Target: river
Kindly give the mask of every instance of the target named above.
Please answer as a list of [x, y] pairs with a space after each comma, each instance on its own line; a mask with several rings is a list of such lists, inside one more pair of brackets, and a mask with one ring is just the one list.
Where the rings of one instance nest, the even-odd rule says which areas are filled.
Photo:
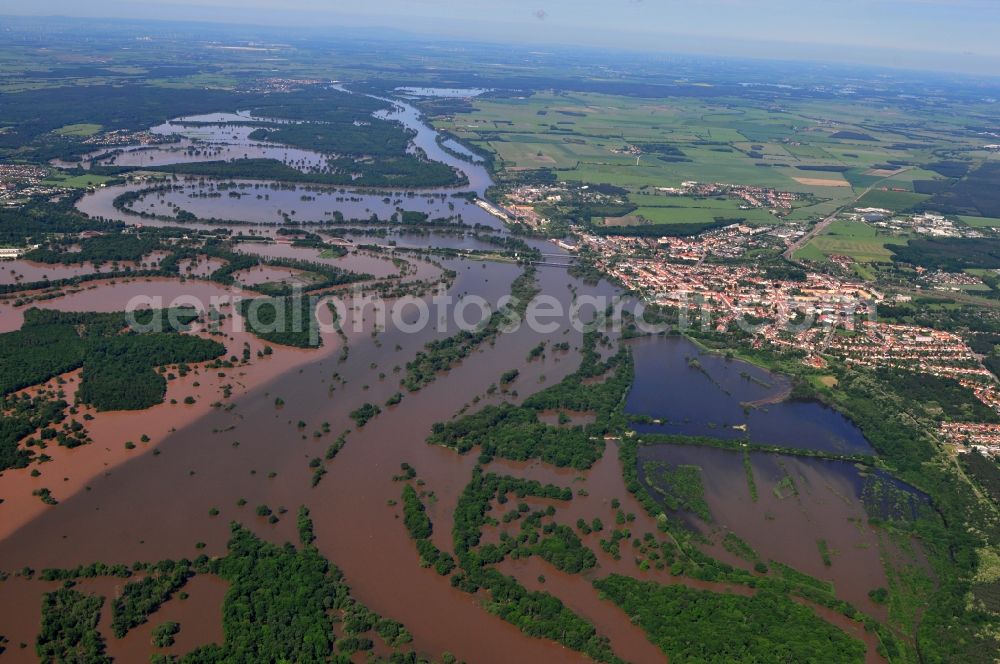
[[[435, 544], [450, 551], [451, 513], [477, 459], [425, 443], [434, 423], [451, 419], [461, 409], [500, 403], [504, 396], [490, 389], [509, 368], [519, 368], [515, 401], [556, 382], [577, 368], [576, 354], [547, 353], [531, 363], [524, 360], [541, 341], [564, 340], [577, 349], [583, 336], [563, 319], [552, 333], [535, 332], [527, 326], [481, 347], [452, 370], [358, 429], [349, 414], [365, 402], [384, 404], [399, 388], [397, 371], [430, 341], [456, 332], [453, 324], [440, 332], [429, 326], [412, 333], [367, 317], [362, 329], [325, 334], [320, 350], [284, 350], [229, 371], [197, 372], [169, 386], [167, 399], [198, 395], [194, 406], [161, 405], [139, 414], [95, 414], [95, 443], [75, 450], [55, 450], [38, 478], [20, 470], [0, 474], [0, 511], [6, 527], [0, 540], [0, 569], [71, 567], [92, 562], [119, 563], [225, 555], [230, 520], [239, 521], [273, 542], [297, 540], [294, 512], [300, 504], [311, 508], [319, 550], [342, 570], [356, 597], [378, 613], [403, 622], [413, 635], [416, 650], [436, 659], [447, 650], [463, 661], [482, 663], [590, 661], [551, 641], [528, 637], [481, 606], [479, 598], [456, 590], [432, 570], [420, 568], [415, 546], [403, 526], [399, 483], [392, 480], [403, 462], [411, 464], [436, 499], [427, 509], [435, 524]], [[388, 213], [398, 207], [459, 216], [463, 221], [501, 228], [496, 218], [448, 192], [365, 192], [281, 188], [258, 182], [239, 182], [238, 197], [209, 197], [219, 183], [185, 182], [176, 190], [140, 201], [147, 211], [163, 211], [170, 202], [200, 215], [269, 224], [294, 209], [296, 219], [320, 219], [335, 209], [346, 217]], [[626, 490], [613, 440], [602, 459], [588, 472], [558, 470], [540, 463], [492, 462], [490, 470], [572, 486], [577, 495], [558, 520], [571, 526], [577, 518], [614, 520], [613, 498], [635, 516], [634, 533], [656, 532], [656, 523]], [[504, 569], [534, 589], [541, 569], [553, 582], [542, 588], [564, 597], [573, 610], [595, 619], [617, 654], [633, 662], [661, 662], [664, 658], [629, 620], [591, 590], [585, 579], [560, 575], [538, 560], [505, 564]], [[115, 310], [136, 293], [155, 291], [165, 297], [227, 295], [230, 290], [195, 280], [119, 280], [113, 285], [101, 281], [66, 297], [47, 300], [44, 306], [77, 310]], [[12, 642], [3, 661], [30, 661], [29, 651], [16, 647], [35, 638], [40, 593], [53, 585], [18, 581], [0, 584], [0, 629]], [[684, 391], [646, 395], [646, 364], [681, 376], [680, 387], [701, 380], [682, 359], [687, 350], [643, 353], [656, 342], [635, 345], [641, 369], [628, 403], [633, 411], [677, 417], [667, 402]], [[164, 606], [163, 614], [180, 621], [186, 639], [169, 653], [180, 654], [197, 643], [219, 638], [221, 586], [200, 582], [188, 607]], [[447, 258], [441, 266], [456, 273], [451, 294], [474, 293], [495, 304], [521, 271], [516, 265]], [[416, 130], [415, 144], [432, 157], [463, 170], [477, 194], [491, 184], [485, 167], [448, 155], [413, 106], [399, 101], [386, 116]], [[587, 286], [560, 269], [540, 268], [540, 289], [568, 308], [577, 295], [613, 295], [609, 285]], [[166, 222], [121, 213], [111, 203], [117, 195], [141, 184], [105, 188], [84, 197], [78, 207], [93, 216], [154, 225]], [[618, 561], [600, 549], [596, 532], [584, 539], [598, 556], [597, 576], [616, 571], [669, 583], [681, 582], [666, 570], [640, 572], [628, 554]], [[354, 428], [318, 486], [311, 488], [309, 459], [322, 456], [333, 435]], [[759, 391], [731, 386], [732, 394], [724, 398], [694, 391], [727, 416], [692, 420], [725, 422], [740, 399]], [[384, 277], [391, 273], [385, 260], [353, 253], [332, 263], [355, 261], [352, 267]], [[237, 250], [308, 259], [307, 249], [242, 244]], [[258, 339], [234, 333], [224, 338], [229, 355], [249, 344], [252, 356], [264, 346]], [[133, 639], [108, 648], [123, 661], [139, 661], [142, 652]], [[273, 526], [252, 512], [259, 503], [290, 510]], [[29, 492], [42, 485], [51, 488], [60, 505], [44, 507]], [[874, 662], [872, 639], [843, 618], [830, 619], [865, 641]], [[448, 236], [402, 237], [414, 246], [439, 246]], [[235, 387], [227, 408], [206, 407], [227, 385]], [[123, 443], [148, 432], [152, 441], [126, 453]], [[15, 324], [21, 311], [5, 303], [3, 314]], [[730, 372], [705, 383], [711, 386], [736, 381]], [[436, 277], [441, 271], [419, 260], [421, 274]], [[858, 591], [879, 579], [866, 577], [857, 582]], [[156, 149], [171, 158], [188, 159], [183, 153]], [[325, 421], [333, 433], [315, 437]], [[722, 518], [726, 503], [712, 502]], [[791, 418], [785, 424], [796, 427], [806, 420]], [[260, 226], [261, 234], [273, 234], [273, 226]]]

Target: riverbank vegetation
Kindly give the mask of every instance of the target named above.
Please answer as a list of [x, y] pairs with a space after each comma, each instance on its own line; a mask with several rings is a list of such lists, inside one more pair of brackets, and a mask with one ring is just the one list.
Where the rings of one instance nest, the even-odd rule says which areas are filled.
[[[103, 410], [141, 409], [162, 401], [166, 388], [165, 377], [153, 371], [154, 367], [181, 362], [202, 362], [222, 355], [225, 349], [220, 343], [185, 334], [172, 327], [172, 321], [183, 326], [198, 318], [192, 310], [162, 310], [138, 313], [136, 323], [173, 331], [135, 333], [130, 327], [125, 313], [69, 313], [52, 310], [30, 309], [25, 314], [22, 329], [0, 335], [0, 396], [41, 383], [56, 376], [83, 367], [78, 398]], [[159, 316], [159, 324], [152, 319]]]
[[[122, 595], [114, 601], [112, 627], [117, 639], [155, 614], [157, 608], [195, 574], [217, 575], [229, 584], [222, 610], [224, 643], [201, 646], [176, 660], [188, 664], [215, 662], [284, 661], [308, 663], [349, 661], [341, 653], [373, 649], [377, 637], [392, 654], [391, 661], [422, 662], [413, 651], [404, 648], [413, 638], [401, 623], [377, 614], [355, 600], [340, 571], [317, 551], [309, 509], [301, 508], [298, 517], [299, 547], [268, 543], [234, 522], [225, 557], [210, 559], [204, 555], [193, 561], [162, 561], [155, 564], [137, 563], [131, 567], [96, 564], [68, 570], [46, 569], [40, 579], [62, 580], [71, 587], [77, 579], [105, 576], [125, 578], [144, 573], [143, 579], [127, 583]], [[104, 654], [104, 641], [97, 627], [105, 597], [85, 594], [68, 587], [43, 595], [42, 627], [35, 647], [41, 661], [109, 663], [111, 659]], [[159, 624], [152, 632], [165, 640], [180, 631], [176, 622]]]
[[309, 296], [298, 295], [292, 296], [241, 299], [238, 306], [239, 313], [249, 331], [262, 340], [273, 343], [301, 348], [319, 348], [322, 344], [322, 338], [319, 333], [319, 326], [316, 316], [317, 298]]
[[443, 552], [431, 542], [430, 538], [433, 528], [430, 518], [426, 515], [426, 509], [421, 499], [411, 485], [407, 484], [404, 488], [402, 494], [402, 500], [404, 515], [404, 523], [409, 533], [411, 538], [415, 540], [422, 566], [432, 567], [439, 574], [445, 576], [451, 573], [455, 566], [454, 558], [447, 552]]
[[529, 266], [511, 284], [512, 306], [493, 312], [487, 320], [471, 331], [463, 330], [447, 338], [427, 343], [422, 351], [418, 352], [415, 358], [406, 364], [406, 373], [400, 382], [403, 387], [412, 392], [417, 391], [435, 380], [439, 374], [447, 371], [483, 344], [495, 339], [504, 326], [519, 322], [531, 301], [539, 291], [536, 279], [536, 268]]
[[145, 623], [153, 613], [188, 581], [195, 573], [188, 562], [175, 563], [171, 561], [165, 561], [147, 570], [148, 575], [139, 580], [127, 583], [112, 603], [112, 618], [111, 625], [113, 634], [118, 638], [122, 638], [133, 628]]
[[712, 520], [710, 510], [704, 496], [704, 488], [702, 480], [702, 470], [699, 466], [687, 465], [679, 465], [675, 467], [661, 461], [647, 461], [641, 466], [647, 485], [657, 492], [668, 508], [674, 511], [687, 511], [695, 514], [707, 523]]
[[239, 159], [231, 161], [212, 161], [184, 163], [143, 169], [174, 174], [214, 178], [235, 178], [268, 180], [298, 184], [347, 185], [354, 187], [388, 188], [393, 187], [420, 188], [443, 186], [462, 186], [468, 182], [454, 170], [443, 163], [420, 159], [411, 154], [382, 158], [374, 162], [347, 158], [330, 158], [326, 160], [327, 165], [322, 171], [303, 171], [276, 159], [256, 158]]
[[778, 593], [762, 591], [750, 596], [710, 592], [679, 585], [662, 585], [619, 575], [614, 575], [594, 581], [594, 587], [623, 610], [673, 662], [748, 661], [826, 662], [859, 663], [865, 661], [865, 645], [816, 616], [813, 611]]
[[[452, 576], [452, 585], [471, 594], [484, 588], [490, 595], [486, 608], [531, 636], [549, 638], [575, 650], [582, 652], [599, 662], [621, 662], [612, 652], [607, 638], [599, 635], [594, 626], [566, 607], [559, 599], [548, 593], [528, 590], [512, 577], [506, 576], [490, 566], [519, 550], [522, 542], [531, 542], [533, 527], [524, 528], [519, 539], [504, 538], [500, 545], [487, 544], [480, 547], [483, 527], [492, 522], [488, 514], [494, 501], [502, 505], [507, 502], [511, 493], [521, 500], [530, 496], [560, 501], [570, 501], [573, 493], [568, 489], [517, 478], [486, 473], [478, 466], [473, 470], [472, 481], [464, 488], [454, 512], [453, 543], [460, 570]], [[518, 555], [536, 552], [554, 562], [558, 559], [566, 569], [580, 569], [593, 564], [592, 553], [588, 556], [574, 546], [579, 540], [570, 532], [571, 538], [561, 531], [545, 544], [539, 544], [537, 551], [530, 547]], [[534, 519], [536, 525], [542, 520], [540, 515]]]
[[[467, 453], [477, 446], [480, 451], [480, 462], [485, 463], [495, 457], [523, 461], [536, 458], [556, 466], [587, 469], [602, 455], [604, 447], [603, 435], [610, 430], [612, 420], [630, 382], [631, 371], [630, 356], [623, 350], [602, 362], [595, 349], [600, 338], [598, 332], [588, 332], [584, 338], [583, 360], [579, 369], [559, 383], [529, 397], [519, 407], [509, 403], [487, 406], [477, 412], [454, 421], [434, 424], [428, 442], [452, 448], [461, 453]], [[539, 419], [541, 412], [553, 410], [596, 413], [595, 422], [584, 426], [563, 427], [546, 424]], [[596, 384], [585, 381], [599, 377], [604, 379]]]
[[40, 662], [85, 662], [89, 664], [109, 664], [113, 660], [105, 654], [105, 642], [98, 629], [104, 597], [86, 594], [70, 588], [61, 589], [43, 594], [41, 613], [41, 627], [37, 637], [35, 650]]
[[69, 405], [64, 399], [47, 396], [30, 396], [25, 394], [0, 397], [0, 472], [9, 468], [25, 468], [36, 455], [31, 449], [20, 446], [20, 441], [35, 432], [44, 429], [54, 432], [57, 443], [71, 446], [79, 438], [67, 435], [64, 430], [56, 430], [53, 426], [65, 421], [66, 417], [65, 412]]

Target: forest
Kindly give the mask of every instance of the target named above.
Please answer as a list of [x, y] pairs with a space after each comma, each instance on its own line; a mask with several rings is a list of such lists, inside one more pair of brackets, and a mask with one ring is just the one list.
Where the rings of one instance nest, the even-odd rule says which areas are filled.
[[393, 653], [390, 662], [425, 662], [405, 647], [413, 638], [401, 623], [372, 612], [354, 598], [340, 571], [320, 554], [314, 543], [313, 525], [308, 509], [301, 507], [298, 516], [299, 547], [268, 543], [237, 523], [232, 523], [227, 553], [222, 558], [137, 563], [131, 566], [96, 564], [68, 570], [45, 569], [39, 578], [46, 580], [63, 580], [67, 587], [43, 595], [42, 627], [35, 647], [41, 661], [105, 664], [111, 661], [104, 653], [105, 644], [97, 626], [105, 598], [70, 589], [78, 578], [142, 576], [125, 584], [122, 595], [114, 600], [112, 626], [117, 638], [154, 616], [158, 606], [195, 574], [215, 574], [229, 583], [222, 610], [224, 643], [202, 646], [178, 659], [158, 660], [191, 664], [216, 664], [242, 662], [350, 663], [354, 652], [373, 649], [375, 636]]
[[288, 296], [244, 299], [239, 302], [239, 314], [243, 319], [247, 329], [260, 339], [277, 344], [302, 348], [317, 348], [323, 345], [316, 318], [316, 298], [311, 296]]
[[53, 136], [49, 132], [64, 126], [82, 122], [99, 124], [106, 130], [123, 129], [135, 131], [143, 130], [177, 116], [215, 111], [221, 108], [243, 107], [249, 100], [247, 96], [223, 90], [188, 88], [171, 88], [133, 83], [124, 85], [93, 85], [32, 89], [5, 95], [5, 102], [0, 113], [0, 123], [12, 128], [0, 134], [0, 148], [27, 149], [37, 160], [44, 161], [57, 157], [71, 157], [93, 150], [92, 146], [81, 145], [79, 141]]
[[62, 588], [44, 594], [41, 609], [41, 625], [36, 644], [36, 654], [41, 662], [79, 662], [89, 664], [110, 664], [111, 658], [105, 655], [105, 646], [103, 638], [97, 628], [104, 597], [86, 594], [70, 588]]
[[619, 575], [614, 575], [594, 581], [594, 587], [616, 604], [639, 625], [672, 662], [788, 662], [859, 663], [865, 661], [865, 645], [815, 615], [813, 611], [777, 593], [762, 591], [750, 596], [704, 591], [679, 584], [663, 585]]
[[34, 456], [34, 452], [19, 445], [21, 440], [44, 427], [48, 427], [65, 419], [65, 411], [69, 404], [62, 399], [55, 399], [44, 396], [31, 396], [27, 394], [0, 396], [0, 472], [9, 468], [25, 468]]
[[476, 551], [481, 539], [483, 526], [489, 522], [487, 514], [493, 501], [506, 503], [511, 492], [519, 498], [534, 496], [564, 501], [572, 499], [572, 492], [568, 489], [517, 478], [484, 473], [478, 465], [473, 471], [472, 479], [464, 489], [455, 508], [453, 534], [454, 548], [461, 570], [452, 576], [452, 586], [473, 594], [481, 588], [486, 589], [491, 596], [486, 608], [531, 636], [550, 638], [568, 647], [586, 654], [596, 661], [618, 664], [620, 660], [612, 652], [607, 638], [599, 635], [593, 625], [566, 607], [559, 599], [548, 593], [527, 590], [515, 579], [487, 566], [503, 559], [505, 552], [492, 544]]
[[154, 371], [154, 367], [180, 363], [204, 362], [222, 356], [226, 348], [219, 342], [188, 335], [172, 333], [151, 333], [146, 334], [130, 334], [98, 340], [88, 349], [82, 365], [83, 369], [77, 397], [82, 401], [93, 405], [99, 410], [141, 410], [162, 402], [166, 393], [166, 378]]
[[78, 264], [89, 262], [99, 265], [109, 262], [125, 261], [140, 262], [144, 256], [161, 247], [159, 239], [152, 236], [121, 233], [84, 239], [78, 242], [79, 248], [75, 251], [66, 250], [73, 242], [63, 242], [61, 246], [43, 246], [27, 254], [25, 258], [32, 261], [50, 264]]
[[109, 233], [118, 233], [124, 228], [123, 224], [99, 221], [87, 218], [77, 212], [73, 206], [80, 196], [82, 194], [65, 196], [58, 202], [35, 200], [19, 207], [0, 206], [0, 245], [21, 246], [34, 243], [38, 244], [45, 240], [49, 234], [60, 233], [78, 233], [88, 230], [98, 230]]
[[972, 268], [993, 269], [1000, 268], [1000, 238], [947, 238], [923, 237], [911, 240], [906, 245], [890, 244], [886, 247], [895, 254], [894, 260], [929, 269], [957, 272]]
[[122, 638], [133, 628], [147, 622], [148, 618], [195, 574], [187, 560], [177, 563], [165, 560], [150, 570], [148, 575], [138, 580], [127, 583], [122, 589], [120, 595], [112, 601], [112, 630], [116, 638]]
[[[50, 310], [31, 309], [26, 312], [21, 330], [0, 334], [0, 396], [42, 383], [56, 376], [83, 367], [78, 399], [101, 410], [125, 410], [144, 409], [161, 402], [166, 391], [166, 379], [154, 371], [154, 367], [181, 362], [203, 362], [222, 355], [226, 348], [218, 342], [184, 334], [178, 331], [142, 333], [127, 330], [128, 320], [124, 313], [69, 313]], [[174, 319], [190, 322], [196, 314], [174, 311]], [[165, 321], [171, 317], [169, 312], [161, 310], [147, 315], [163, 316]]]
[[595, 443], [592, 432], [582, 427], [564, 428], [552, 426], [539, 421], [537, 410], [505, 403], [498, 406], [490, 405], [457, 421], [436, 424], [427, 442], [453, 448], [460, 453], [465, 453], [478, 446], [482, 463], [496, 456], [508, 459], [522, 461], [537, 458], [560, 467], [589, 468], [601, 455], [604, 446]]
[[[918, 205], [918, 208], [932, 210], [947, 214], [992, 217], [1000, 217], [1000, 164], [992, 161], [987, 161], [949, 187], [937, 193], [931, 198]], [[950, 172], [958, 172], [953, 168], [945, 167]]]

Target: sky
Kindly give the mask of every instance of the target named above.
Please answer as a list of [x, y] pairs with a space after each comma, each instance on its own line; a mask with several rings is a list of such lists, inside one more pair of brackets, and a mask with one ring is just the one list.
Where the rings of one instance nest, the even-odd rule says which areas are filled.
[[83, 16], [211, 21], [293, 27], [364, 27], [393, 29], [433, 38], [625, 48], [638, 50], [791, 59], [813, 59], [919, 69], [923, 68], [1000, 75], [1000, 0], [375, 0], [368, 2], [333, 0], [67, 0], [0, 0], [0, 14]]

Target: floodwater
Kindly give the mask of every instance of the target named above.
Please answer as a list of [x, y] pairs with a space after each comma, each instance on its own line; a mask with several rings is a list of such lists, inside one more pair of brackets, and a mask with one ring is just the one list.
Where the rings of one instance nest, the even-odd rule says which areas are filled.
[[[727, 532], [732, 532], [749, 544], [764, 562], [775, 560], [813, 576], [833, 583], [837, 597], [880, 619], [885, 619], [885, 607], [874, 603], [868, 597], [868, 592], [879, 587], [888, 587], [882, 557], [903, 555], [876, 526], [870, 525], [863, 497], [866, 482], [876, 477], [891, 483], [916, 503], [925, 502], [925, 497], [914, 489], [875, 470], [857, 466], [849, 462], [760, 452], [748, 453], [758, 497], [753, 499], [745, 471], [742, 452], [708, 447], [663, 444], [639, 447], [639, 477], [657, 499], [656, 463], [665, 463], [672, 467], [690, 465], [699, 467], [711, 516], [707, 522], [688, 513], [685, 518], [692, 527], [719, 540]], [[722, 551], [713, 553], [733, 564], [748, 568], [750, 564]], [[830, 553], [830, 565], [826, 565], [820, 552], [820, 540], [824, 541]]]
[[442, 141], [442, 145], [447, 148], [464, 156], [468, 160], [478, 163], [482, 162], [483, 158], [479, 155], [473, 152], [468, 148], [454, 139], [450, 138]]
[[[464, 199], [433, 192], [409, 192], [363, 193], [341, 188], [325, 188], [303, 185], [291, 185], [275, 188], [268, 181], [252, 180], [212, 181], [188, 177], [173, 184], [171, 191], [156, 191], [146, 195], [130, 208], [133, 212], [173, 217], [178, 208], [192, 213], [201, 219], [273, 224], [287, 222], [334, 224], [334, 211], [340, 212], [346, 220], [364, 224], [374, 215], [384, 222], [401, 210], [426, 213], [431, 219], [449, 219], [460, 215], [467, 225], [478, 223], [493, 227], [500, 223], [495, 217]], [[123, 185], [114, 187], [107, 187], [88, 195], [78, 207], [92, 216], [125, 221], [130, 223], [147, 221], [131, 215], [124, 215], [110, 205], [116, 196], [126, 191], [133, 191], [143, 187]]]
[[22, 259], [13, 260], [0, 262], [0, 285], [17, 284], [30, 284], [35, 282], [52, 281], [103, 272], [110, 272], [116, 269], [110, 262], [98, 267], [90, 263], [70, 265], [39, 263]]
[[[55, 166], [89, 168], [91, 164], [123, 166], [163, 166], [172, 164], [259, 158], [275, 159], [306, 173], [327, 167], [327, 156], [319, 152], [295, 148], [276, 143], [251, 139], [249, 135], [256, 129], [250, 122], [271, 123], [275, 119], [251, 117], [248, 113], [219, 113], [178, 118], [152, 128], [151, 132], [162, 136], [181, 136], [180, 142], [99, 150], [84, 156], [82, 162], [71, 164], [54, 161]], [[401, 124], [414, 133], [409, 151], [421, 150], [429, 159], [450, 165], [467, 176], [469, 183], [463, 190], [470, 190], [482, 196], [492, 180], [479, 160], [460, 159], [450, 154], [439, 145], [437, 132], [424, 122], [417, 108], [398, 99], [393, 99], [391, 109], [374, 112], [374, 118]], [[466, 148], [452, 140], [457, 146], [450, 148], [465, 152]], [[452, 192], [456, 189], [443, 189]]]
[[405, 86], [396, 88], [396, 91], [406, 95], [417, 97], [458, 98], [465, 98], [478, 96], [490, 90], [483, 88], [453, 88], [425, 87]]
[[383, 256], [354, 249], [343, 257], [329, 258], [322, 256], [322, 250], [309, 247], [298, 247], [284, 243], [274, 243], [245, 242], [234, 245], [234, 252], [252, 254], [270, 258], [276, 258], [298, 260], [334, 266], [351, 272], [369, 274], [376, 278], [383, 278], [398, 275], [399, 271], [392, 261]]
[[445, 163], [465, 174], [469, 182], [465, 189], [473, 191], [482, 197], [492, 181], [487, 170], [479, 163], [474, 163], [452, 156], [438, 144], [438, 133], [423, 120], [419, 111], [413, 105], [394, 99], [390, 110], [386, 111], [376, 111], [375, 117], [401, 123], [408, 129], [417, 132], [411, 142], [413, 147], [423, 151], [429, 159]]
[[267, 284], [282, 284], [304, 286], [315, 283], [317, 275], [295, 268], [290, 268], [265, 265], [260, 265], [237, 271], [232, 275], [235, 280], [242, 285], [252, 287]]
[[[343, 569], [358, 597], [378, 611], [403, 621], [415, 634], [417, 648], [433, 654], [448, 650], [469, 661], [509, 661], [506, 657], [521, 656], [523, 661], [581, 661], [581, 657], [552, 643], [524, 637], [513, 627], [475, 607], [477, 601], [416, 564], [416, 550], [387, 500], [399, 497], [400, 486], [390, 480], [402, 461], [410, 462], [439, 496], [458, 496], [476, 458], [425, 445], [423, 440], [434, 421], [446, 419], [477, 394], [483, 395], [516, 358], [523, 358], [539, 339], [527, 329], [504, 337], [419, 393], [407, 395], [390, 416], [379, 417], [349, 436], [347, 446], [328, 467], [330, 472], [316, 489], [309, 489], [309, 458], [321, 455], [330, 438], [315, 439], [310, 435], [322, 421], [329, 421], [334, 434], [351, 426], [347, 413], [367, 400], [380, 404], [398, 389], [390, 374], [393, 365], [404, 363], [434, 332], [407, 335], [390, 328], [373, 342], [367, 330], [350, 337], [351, 356], [341, 364], [331, 346], [315, 351], [314, 360], [259, 384], [235, 399], [234, 410], [216, 409], [157, 442], [158, 456], [145, 451], [90, 481], [90, 490], [66, 497], [0, 543], [0, 569], [19, 569], [27, 559], [35, 566], [71, 566], [87, 560], [125, 561], [196, 556], [195, 542], [205, 541], [208, 555], [223, 554], [230, 519], [239, 519], [273, 540], [294, 539], [294, 518], [287, 516], [273, 527], [252, 515], [252, 506], [262, 503], [294, 509], [301, 503], [312, 507], [320, 548]], [[458, 272], [456, 287], [495, 299], [506, 292], [519, 271], [516, 266], [491, 264], [485, 269], [464, 270], [461, 262], [450, 263]], [[559, 379], [573, 368], [572, 362], [554, 358], [527, 366], [518, 380], [524, 389]], [[541, 277], [549, 291], [567, 293], [565, 272], [544, 270]], [[483, 644], [494, 644], [495, 659], [483, 656]], [[347, 387], [330, 379], [335, 371], [347, 380]], [[308, 423], [304, 434], [294, 425], [300, 418]], [[215, 519], [207, 514], [213, 505], [223, 512]], [[245, 497], [250, 507], [236, 508], [238, 498]], [[276, 395], [286, 402], [280, 410], [273, 405]]]
[[745, 362], [702, 351], [692, 342], [681, 337], [651, 337], [630, 342], [636, 365], [635, 381], [626, 401], [626, 412], [657, 418], [661, 423], [636, 423], [633, 428], [642, 433], [657, 433], [748, 440], [758, 443], [847, 454], [872, 454], [873, 450], [858, 428], [843, 415], [816, 402], [784, 400], [789, 388], [788, 379]]
[[0, 262], [0, 285], [20, 284], [33, 284], [37, 282], [54, 281], [95, 274], [130, 270], [155, 269], [168, 253], [156, 250], [138, 261], [109, 261], [98, 264], [87, 262], [76, 264], [51, 264], [19, 259]]
[[[256, 356], [265, 344], [243, 333], [226, 330], [227, 356], [249, 344], [251, 360], [227, 371], [196, 370], [169, 383], [167, 403], [136, 413], [96, 413], [87, 426], [96, 442], [74, 450], [48, 449], [53, 458], [34, 479], [27, 468], [0, 475], [0, 570], [73, 566], [98, 561], [113, 563], [224, 555], [232, 519], [271, 541], [296, 541], [295, 513], [300, 504], [311, 508], [319, 550], [341, 569], [356, 598], [380, 614], [403, 622], [414, 636], [413, 648], [437, 660], [445, 650], [468, 662], [582, 662], [588, 659], [551, 641], [529, 637], [483, 608], [483, 597], [464, 594], [432, 570], [420, 568], [416, 549], [402, 522], [401, 484], [393, 480], [404, 461], [415, 468], [423, 490], [434, 492], [427, 504], [437, 546], [451, 552], [451, 514], [478, 458], [425, 444], [433, 424], [505, 399], [517, 402], [575, 370], [579, 353], [548, 352], [530, 363], [525, 358], [540, 341], [565, 341], [578, 350], [583, 336], [562, 319], [553, 332], [537, 333], [525, 326], [482, 346], [446, 373], [358, 429], [349, 414], [364, 403], [383, 404], [398, 391], [404, 365], [428, 342], [456, 332], [427, 326], [416, 332], [366, 311], [362, 329], [324, 334], [322, 347], [314, 351], [276, 347], [273, 356]], [[280, 187], [245, 181], [220, 191], [218, 181], [180, 181], [178, 189], [145, 197], [136, 207], [165, 215], [179, 207], [203, 216], [271, 225], [288, 218], [322, 220], [339, 211], [347, 218], [406, 209], [455, 213], [465, 222], [499, 226], [497, 219], [449, 192], [359, 192]], [[592, 618], [617, 654], [636, 663], [665, 659], [627, 618], [590, 588], [590, 579], [615, 572], [722, 592], [750, 592], [747, 588], [698, 583], [655, 570], [640, 572], [628, 539], [618, 559], [599, 549], [604, 531], [582, 538], [598, 557], [598, 567], [582, 578], [561, 574], [542, 560], [508, 561], [500, 568], [531, 588], [551, 592], [580, 614]], [[600, 517], [610, 530], [615, 522], [614, 498], [635, 519], [628, 526], [633, 535], [658, 532], [655, 523], [625, 489], [615, 441], [607, 441], [605, 455], [590, 470], [557, 469], [542, 463], [490, 462], [486, 470], [572, 487], [574, 499], [558, 508], [556, 520], [567, 525]], [[191, 279], [121, 279], [88, 284], [36, 306], [85, 311], [118, 311], [135, 297], [151, 298], [150, 306], [176, 305], [175, 296], [193, 296], [188, 302], [239, 295], [239, 290]], [[516, 265], [456, 259], [426, 260], [402, 251], [407, 279], [437, 278], [445, 268], [456, 272], [451, 294], [474, 293], [495, 304], [521, 271]], [[186, 604], [174, 599], [153, 617], [153, 623], [178, 618], [182, 626], [177, 653], [220, 638], [222, 583], [201, 579]], [[0, 585], [0, 633], [29, 646], [38, 624], [36, 608], [46, 583], [13, 579]], [[319, 261], [385, 278], [402, 269], [386, 257], [357, 250], [342, 258], [320, 258], [316, 250], [283, 244], [240, 243], [238, 250], [269, 256]], [[416, 146], [468, 173], [472, 189], [480, 193], [490, 182], [485, 168], [447, 155], [414, 107], [400, 103], [384, 116], [416, 129]], [[660, 401], [635, 402], [650, 389], [648, 367], [676, 373], [677, 385], [697, 385], [680, 349], [668, 354], [672, 362], [657, 364], [662, 349], [635, 343], [638, 375], [629, 403], [667, 409]], [[613, 293], [607, 285], [587, 287], [560, 269], [539, 268], [541, 290], [568, 306], [576, 295]], [[159, 226], [167, 222], [122, 214], [111, 205], [116, 195], [143, 185], [103, 188], [82, 198], [79, 208], [93, 216]], [[729, 385], [729, 393], [699, 392], [727, 414], [742, 400], [766, 391], [736, 381], [732, 371], [707, 383]], [[107, 631], [106, 617], [101, 629], [118, 661], [143, 661], [151, 651], [144, 631], [118, 642]], [[471, 242], [470, 249], [490, 245], [464, 235], [404, 235], [391, 238], [400, 246], [429, 247]], [[338, 433], [349, 430], [347, 441], [318, 485], [311, 488], [309, 460], [320, 457]], [[710, 503], [720, 522], [740, 507], [712, 485]], [[24, 310], [0, 301], [0, 331], [19, 328]], [[521, 371], [506, 395], [489, 390], [512, 367]], [[60, 504], [49, 508], [30, 494], [38, 486], [50, 486]], [[254, 514], [255, 505], [266, 504], [282, 517], [274, 526]], [[832, 572], [852, 572], [860, 564], [838, 554]], [[113, 597], [117, 580], [95, 580], [95, 590]], [[202, 258], [181, 273], [210, 273], [213, 264]], [[151, 441], [128, 451], [123, 443], [148, 432]], [[589, 415], [569, 413], [570, 425], [585, 423]], [[860, 592], [874, 572], [866, 571], [855, 583]], [[68, 374], [65, 390], [71, 395], [79, 378]], [[856, 626], [831, 616], [831, 621], [856, 634]], [[249, 229], [272, 238], [274, 227], [260, 226]], [[787, 427], [809, 424], [801, 419], [785, 418]], [[221, 223], [191, 225], [213, 229]]]
[[258, 127], [248, 123], [257, 122], [263, 124], [282, 123], [281, 120], [253, 117], [246, 113], [220, 113], [180, 117], [152, 128], [149, 132], [162, 136], [178, 136], [181, 140], [165, 143], [104, 148], [84, 155], [81, 162], [72, 164], [55, 161], [55, 166], [89, 168], [94, 164], [106, 166], [150, 167], [184, 163], [264, 158], [277, 160], [304, 172], [324, 168], [327, 164], [326, 156], [318, 152], [290, 147], [272, 142], [251, 139], [249, 135]]
[[[126, 583], [138, 580], [139, 576], [124, 579], [107, 577], [82, 580], [74, 588], [80, 592], [105, 596], [98, 628], [104, 637], [107, 653], [117, 662], [135, 662], [148, 661], [149, 653], [156, 652], [180, 656], [198, 647], [220, 641], [223, 637], [221, 606], [228, 584], [219, 578], [200, 574], [192, 578], [144, 624], [132, 629], [122, 640], [111, 636], [112, 600], [119, 594]], [[0, 657], [6, 663], [34, 663], [38, 661], [35, 655], [34, 643], [40, 627], [40, 611], [24, 610], [16, 613], [5, 614], [4, 633], [8, 640], [7, 649]], [[40, 605], [40, 593], [57, 590], [62, 582], [33, 581], [22, 578], [13, 578], [0, 584], [0, 605], [22, 607]], [[181, 626], [173, 646], [160, 649], [152, 649], [152, 631], [158, 625], [168, 621], [176, 622]], [[179, 597], [181, 592], [187, 593], [186, 600]]]

